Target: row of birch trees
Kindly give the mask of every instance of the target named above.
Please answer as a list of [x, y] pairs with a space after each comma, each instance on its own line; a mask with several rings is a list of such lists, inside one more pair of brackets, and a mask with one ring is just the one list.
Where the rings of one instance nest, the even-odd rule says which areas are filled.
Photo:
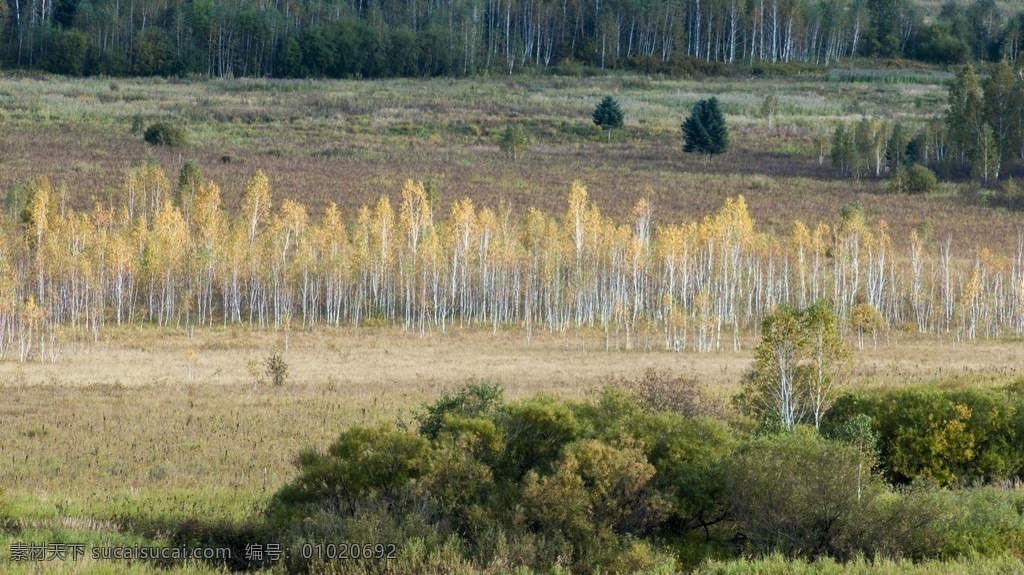
[[537, 330], [560, 332], [576, 329], [603, 330], [609, 347], [638, 347], [638, 334], [669, 349], [707, 351], [738, 347], [780, 301], [803, 307], [820, 300], [828, 300], [847, 329], [856, 331], [861, 342], [890, 328], [968, 339], [1024, 335], [1024, 241], [1012, 255], [962, 249], [951, 237], [932, 240], [913, 234], [896, 248], [884, 222], [869, 224], [859, 210], [846, 210], [836, 221], [809, 226], [797, 220], [787, 237], [757, 231], [742, 195], [703, 220], [653, 226], [651, 204], [640, 198], [627, 221], [617, 222], [601, 213], [581, 183], [571, 185], [565, 213], [552, 215], [531, 208], [522, 213], [507, 204], [482, 208], [465, 198], [444, 212], [430, 202], [422, 184], [408, 180], [395, 207], [386, 196], [346, 217], [333, 203], [316, 219], [296, 200], [273, 201], [267, 177], [259, 171], [248, 182], [237, 214], [223, 209], [220, 189], [187, 164], [176, 187], [156, 164], [137, 167], [126, 176], [120, 201], [81, 212], [63, 207], [64, 189], [54, 189], [44, 177], [29, 183], [22, 208], [4, 216], [0, 244], [0, 353], [24, 360], [54, 358], [63, 342], [96, 339], [107, 326], [145, 323], [176, 328], [243, 324], [265, 329], [384, 324], [427, 333], [462, 326], [523, 329], [528, 339]]

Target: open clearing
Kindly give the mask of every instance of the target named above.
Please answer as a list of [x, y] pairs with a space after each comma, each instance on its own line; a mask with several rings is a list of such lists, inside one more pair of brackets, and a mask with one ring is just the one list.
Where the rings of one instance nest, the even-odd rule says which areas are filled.
[[[384, 327], [291, 332], [284, 358], [289, 367], [289, 381], [281, 387], [256, 382], [247, 365], [283, 347], [284, 334], [234, 329], [165, 334], [153, 329], [112, 331], [107, 341], [62, 351], [55, 363], [0, 363], [0, 373], [5, 399], [1, 419], [2, 484], [7, 495], [54, 497], [59, 493], [81, 503], [95, 491], [126, 497], [139, 488], [208, 491], [211, 485], [252, 495], [254, 505], [293, 476], [293, 457], [305, 447], [324, 449], [345, 426], [395, 419], [412, 421], [418, 407], [469, 381], [482, 380], [503, 384], [510, 398], [546, 394], [566, 399], [588, 397], [615, 380], [640, 378], [646, 369], [693, 377], [725, 399], [738, 391], [740, 378], [752, 363], [752, 349], [704, 354], [666, 352], [654, 344], [650, 351], [604, 351], [602, 333], [536, 334], [528, 344], [521, 332], [462, 329], [425, 336]], [[929, 338], [892, 336], [892, 342], [854, 352], [856, 370], [852, 386], [899, 386], [932, 382], [944, 385], [997, 385], [1022, 376], [1024, 346], [1017, 342], [983, 342], [959, 344]], [[191, 379], [186, 351], [196, 350]], [[79, 510], [88, 515], [89, 504]]]

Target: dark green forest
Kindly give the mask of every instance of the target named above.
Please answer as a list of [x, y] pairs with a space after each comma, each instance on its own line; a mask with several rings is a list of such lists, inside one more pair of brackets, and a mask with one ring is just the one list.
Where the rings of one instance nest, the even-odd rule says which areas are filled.
[[859, 57], [909, 59], [941, 64], [1018, 59], [1024, 37], [1024, 9], [1009, 14], [992, 0], [948, 1], [936, 15], [928, 15], [912, 0], [455, 0], [221, 0], [4, 0], [0, 5], [0, 66], [73, 75], [247, 76], [356, 78], [514, 73], [522, 69], [550, 69], [564, 73], [578, 72], [586, 67], [631, 69], [649, 73], [683, 74], [718, 73], [729, 67], [760, 66], [784, 71], [804, 65], [827, 66], [838, 60]]

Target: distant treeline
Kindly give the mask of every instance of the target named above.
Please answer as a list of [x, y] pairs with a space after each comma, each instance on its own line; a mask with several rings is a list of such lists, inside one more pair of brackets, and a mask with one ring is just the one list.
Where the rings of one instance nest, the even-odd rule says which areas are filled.
[[346, 0], [223, 0], [5, 0], [0, 3], [0, 65], [74, 75], [180, 75], [312, 77], [366, 77], [464, 75], [488, 71], [511, 73], [522, 67], [558, 68], [572, 74], [584, 66], [630, 68], [652, 73], [716, 73], [724, 64], [775, 65], [783, 70], [793, 64], [827, 65], [837, 59], [856, 57], [906, 58], [948, 65], [976, 60], [1017, 60], [1024, 37], [1024, 10], [1006, 14], [991, 0], [974, 0], [967, 5], [949, 0], [936, 18], [925, 18], [913, 0], [503, 0]]

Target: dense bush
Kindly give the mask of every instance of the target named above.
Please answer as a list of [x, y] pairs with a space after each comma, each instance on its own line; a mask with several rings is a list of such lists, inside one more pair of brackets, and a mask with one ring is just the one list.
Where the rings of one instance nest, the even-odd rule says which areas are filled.
[[737, 526], [747, 543], [760, 554], [780, 552], [788, 556], [830, 556], [847, 557], [866, 549], [865, 527], [872, 523], [870, 516], [875, 498], [881, 490], [877, 482], [870, 479], [870, 473], [859, 474], [858, 469], [866, 455], [854, 446], [827, 442], [811, 430], [799, 429], [795, 433], [754, 439], [741, 447], [733, 459], [729, 475], [729, 494]]
[[[651, 447], [665, 447], [642, 439], [672, 437], [671, 427], [681, 425], [682, 416], [655, 416], [638, 408], [632, 399], [610, 391], [596, 404], [564, 404], [544, 397], [506, 404], [498, 387], [480, 383], [445, 396], [421, 412], [417, 431], [389, 426], [346, 430], [324, 455], [308, 451], [299, 458], [300, 477], [278, 493], [268, 513], [271, 524], [296, 545], [315, 540], [351, 540], [359, 536], [418, 545], [439, 546], [455, 538], [465, 560], [484, 566], [497, 560], [546, 570], [561, 562], [587, 571], [636, 554], [634, 538], [657, 532], [676, 511], [673, 498], [662, 493], [654, 479], [658, 472]], [[665, 558], [652, 548], [644, 548], [654, 562]]]
[[971, 53], [970, 47], [963, 39], [955, 37], [951, 31], [949, 23], [940, 20], [920, 29], [917, 34], [915, 56], [924, 61], [945, 64], [961, 64], [969, 60]]
[[937, 188], [937, 179], [934, 173], [928, 168], [919, 164], [915, 164], [906, 170], [905, 179], [905, 185], [907, 193], [916, 194], [929, 194], [934, 192]]
[[[347, 429], [325, 453], [306, 451], [298, 458], [299, 476], [275, 495], [267, 511], [267, 529], [289, 547], [288, 569], [317, 571], [325, 566], [307, 551], [324, 541], [395, 543], [395, 562], [359, 560], [343, 568], [365, 572], [441, 572], [507, 569], [624, 572], [678, 569], [677, 559], [692, 567], [708, 556], [784, 554], [789, 557], [850, 559], [860, 557], [955, 557], [971, 553], [999, 554], [1024, 550], [1024, 496], [997, 488], [946, 491], [921, 485], [893, 491], [877, 470], [900, 480], [919, 476], [948, 482], [962, 474], [984, 480], [1006, 475], [1019, 466], [1020, 444], [1007, 440], [1023, 419], [994, 393], [911, 391], [884, 399], [847, 395], [830, 410], [822, 429], [830, 439], [803, 425], [789, 432], [747, 435], [723, 421], [664, 410], [620, 389], [609, 388], [595, 401], [565, 403], [542, 397], [507, 403], [496, 386], [476, 382], [423, 407], [416, 427], [387, 425]], [[946, 438], [945, 452], [933, 453], [924, 448], [936, 435]], [[951, 457], [968, 449], [978, 456], [967, 460]], [[892, 399], [907, 412], [887, 407]]]
[[949, 486], [1020, 478], [1024, 472], [1024, 404], [1019, 393], [1015, 391], [1000, 392], [965, 389], [942, 391], [931, 388], [908, 388], [880, 395], [850, 394], [841, 397], [826, 415], [821, 429], [826, 436], [834, 436], [842, 426], [858, 415], [868, 415], [877, 434], [881, 468], [890, 481], [897, 484], [906, 484], [916, 480], [926, 480]]
[[187, 141], [187, 137], [184, 128], [177, 124], [169, 122], [161, 121], [149, 126], [145, 131], [144, 136], [144, 140], [153, 145], [161, 145], [171, 147], [180, 147], [186, 145]]

